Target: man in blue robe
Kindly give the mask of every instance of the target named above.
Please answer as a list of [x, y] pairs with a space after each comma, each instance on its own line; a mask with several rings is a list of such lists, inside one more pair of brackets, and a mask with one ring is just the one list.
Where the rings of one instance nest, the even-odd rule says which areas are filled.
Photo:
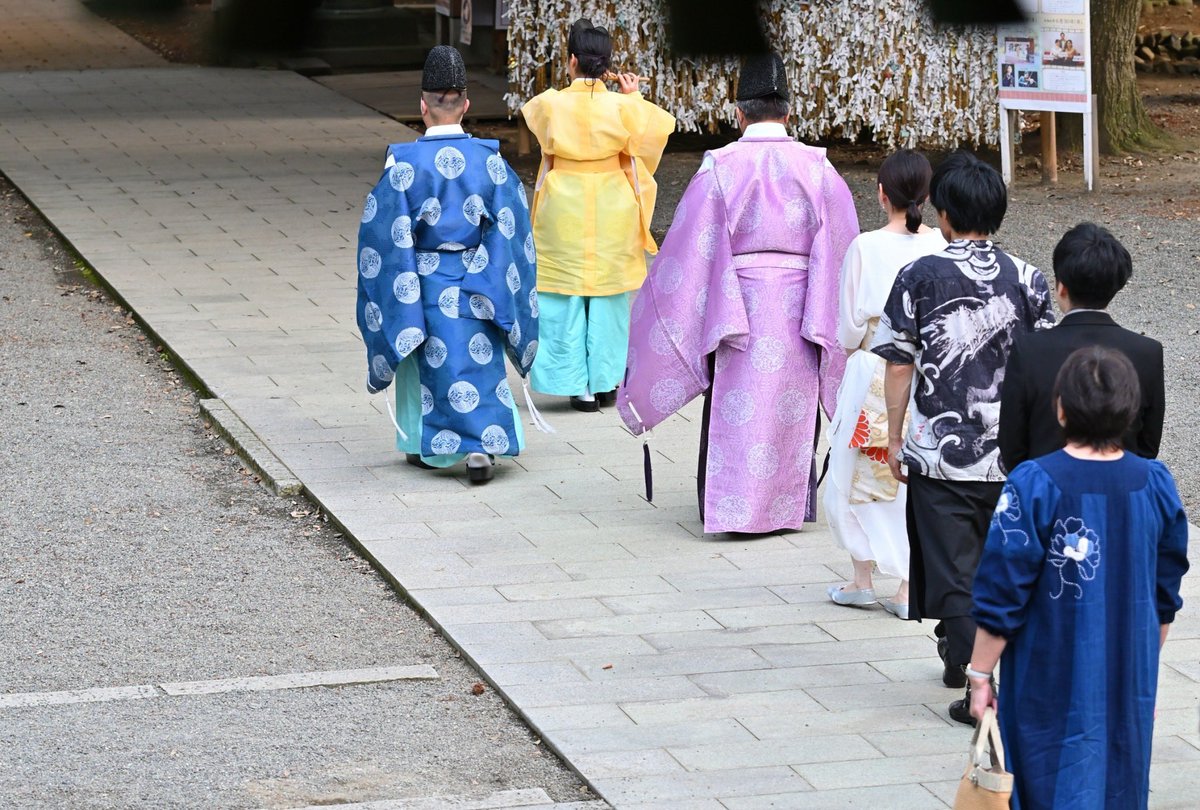
[[439, 45], [430, 52], [423, 73], [421, 110], [427, 128], [425, 136], [412, 143], [390, 145], [382, 178], [366, 199], [359, 236], [357, 320], [367, 351], [369, 393], [379, 393], [396, 380], [397, 446], [416, 467], [445, 468], [466, 459], [471, 482], [482, 483], [492, 478], [492, 456], [515, 456], [525, 443], [503, 360], [507, 354], [522, 377], [527, 375], [538, 349], [536, 261], [526, 195], [519, 177], [499, 154], [499, 142], [472, 138], [460, 126], [468, 107], [465, 65], [455, 48]]

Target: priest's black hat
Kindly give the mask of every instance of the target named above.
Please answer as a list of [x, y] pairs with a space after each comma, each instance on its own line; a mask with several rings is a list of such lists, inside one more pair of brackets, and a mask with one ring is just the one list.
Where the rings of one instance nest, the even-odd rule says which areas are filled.
[[462, 56], [453, 46], [439, 45], [430, 50], [424, 65], [421, 89], [426, 92], [463, 91], [467, 86], [466, 68]]
[[740, 72], [736, 100], [743, 101], [762, 98], [777, 97], [787, 102], [790, 98], [787, 86], [787, 80], [782, 59], [778, 53], [772, 51], [747, 58]]

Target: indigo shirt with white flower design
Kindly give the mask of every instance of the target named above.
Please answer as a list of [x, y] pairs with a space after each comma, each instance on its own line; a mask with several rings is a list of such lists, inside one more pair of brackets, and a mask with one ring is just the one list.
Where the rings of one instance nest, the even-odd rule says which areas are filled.
[[1001, 387], [1010, 347], [1017, 334], [1054, 325], [1048, 285], [1040, 270], [997, 249], [991, 241], [956, 240], [939, 253], [917, 259], [899, 272], [886, 304], [871, 350], [892, 364], [915, 364], [916, 378], [910, 407], [911, 423], [904, 447], [904, 460], [913, 471], [933, 478], [964, 481], [1004, 481], [997, 442]]
[[1002, 490], [974, 582], [972, 617], [985, 631], [1008, 640], [1000, 665], [999, 719], [1012, 773], [1016, 774], [1013, 808], [1086, 808], [1145, 807], [1159, 655], [1159, 626], [1172, 622], [1181, 606], [1180, 582], [1187, 569], [1188, 523], [1171, 475], [1162, 463], [1127, 454], [1115, 461], [1080, 460], [1060, 451], [1017, 466]]

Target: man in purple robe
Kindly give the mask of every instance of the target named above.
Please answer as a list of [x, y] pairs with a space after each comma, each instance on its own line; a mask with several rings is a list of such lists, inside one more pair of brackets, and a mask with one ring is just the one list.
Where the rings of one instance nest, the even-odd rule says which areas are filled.
[[773, 53], [747, 61], [736, 93], [741, 140], [708, 154], [686, 191], [658, 256], [633, 305], [626, 378], [617, 398], [620, 415], [636, 435], [651, 429], [699, 395], [705, 394], [698, 477], [700, 511], [706, 532], [760, 533], [795, 528], [815, 519], [815, 448], [819, 403], [832, 415], [846, 357], [837, 340], [840, 267], [849, 244], [860, 231], [851, 193], [821, 149], [795, 142], [785, 128], [790, 103], [781, 58]]

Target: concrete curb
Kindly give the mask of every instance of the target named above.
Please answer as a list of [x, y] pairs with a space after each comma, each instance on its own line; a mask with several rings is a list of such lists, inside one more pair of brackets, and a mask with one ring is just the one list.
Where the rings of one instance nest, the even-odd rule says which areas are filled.
[[222, 399], [201, 399], [199, 403], [201, 412], [210, 419], [217, 432], [227, 439], [246, 463], [259, 475], [265, 485], [278, 496], [295, 496], [303, 493], [303, 484], [293, 473]]

